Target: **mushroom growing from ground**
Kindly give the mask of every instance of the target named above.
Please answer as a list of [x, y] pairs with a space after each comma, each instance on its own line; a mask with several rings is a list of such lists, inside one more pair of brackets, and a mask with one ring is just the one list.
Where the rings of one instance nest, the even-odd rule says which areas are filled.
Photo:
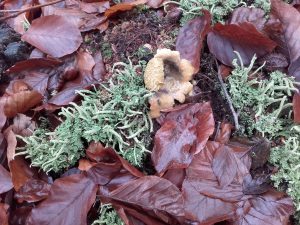
[[148, 63], [145, 70], [144, 77], [145, 87], [149, 90], [155, 92], [154, 96], [149, 100], [150, 106], [150, 114], [152, 118], [156, 118], [160, 116], [160, 112], [172, 108], [174, 105], [176, 100], [182, 103], [185, 101], [186, 95], [192, 94], [193, 86], [190, 82], [192, 78], [194, 72], [194, 68], [188, 60], [184, 59], [180, 59], [180, 53], [177, 51], [172, 51], [169, 49], [159, 49], [154, 57]]

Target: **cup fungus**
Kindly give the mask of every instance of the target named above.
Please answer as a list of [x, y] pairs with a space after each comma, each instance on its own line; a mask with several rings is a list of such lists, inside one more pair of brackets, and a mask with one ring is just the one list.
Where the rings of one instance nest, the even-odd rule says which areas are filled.
[[157, 50], [157, 54], [149, 61], [146, 67], [144, 75], [144, 80], [146, 88], [156, 93], [153, 96], [149, 101], [150, 105], [150, 114], [152, 118], [156, 118], [160, 116], [160, 111], [172, 108], [174, 105], [176, 100], [182, 103], [185, 101], [185, 96], [191, 94], [193, 86], [190, 81], [194, 72], [194, 68], [188, 60], [180, 58], [180, 53], [177, 51], [172, 51], [169, 49], [161, 49]]

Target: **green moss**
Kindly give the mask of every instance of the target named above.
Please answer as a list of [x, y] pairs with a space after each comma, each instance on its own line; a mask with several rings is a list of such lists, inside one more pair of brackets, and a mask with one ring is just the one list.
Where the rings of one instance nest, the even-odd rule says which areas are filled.
[[93, 225], [124, 225], [124, 224], [120, 218], [117, 213], [111, 206], [112, 205], [102, 205], [100, 210], [100, 214], [99, 219], [98, 219], [91, 224]]
[[126, 159], [134, 165], [141, 166], [144, 155], [148, 152], [147, 148], [150, 143], [150, 133], [152, 130], [152, 122], [148, 114], [147, 99], [151, 94], [144, 88], [143, 77], [138, 75], [136, 71], [140, 66], [134, 66], [130, 64], [119, 63], [115, 66], [123, 67], [123, 69], [114, 69], [114, 73], [113, 77], [107, 84], [103, 84], [100, 89], [93, 91], [84, 90], [79, 92], [83, 99], [80, 106], [71, 102], [72, 107], [62, 108], [60, 115], [63, 121], [52, 133], [44, 128], [40, 128], [35, 131], [32, 136], [21, 138], [26, 142], [26, 146], [20, 154], [26, 154], [31, 160], [33, 166], [41, 167], [46, 172], [53, 171], [57, 172], [70, 166], [73, 166], [84, 153], [84, 147], [88, 142], [95, 141], [99, 141], [106, 145], [113, 147]]
[[254, 133], [267, 137], [274, 140], [279, 138], [284, 140], [282, 144], [271, 149], [270, 162], [278, 167], [279, 171], [271, 177], [277, 188], [287, 187], [285, 190], [292, 198], [297, 209], [296, 217], [300, 220], [300, 125], [294, 125], [291, 117], [292, 95], [296, 90], [295, 86], [300, 84], [295, 82], [293, 77], [289, 77], [281, 72], [277, 71], [270, 74], [268, 79], [259, 79], [254, 77], [257, 71], [251, 73], [255, 59], [254, 57], [249, 67], [239, 66], [234, 59], [235, 68], [228, 80], [227, 88], [231, 96], [234, 107], [238, 110], [241, 125], [245, 128], [241, 133], [250, 136]]

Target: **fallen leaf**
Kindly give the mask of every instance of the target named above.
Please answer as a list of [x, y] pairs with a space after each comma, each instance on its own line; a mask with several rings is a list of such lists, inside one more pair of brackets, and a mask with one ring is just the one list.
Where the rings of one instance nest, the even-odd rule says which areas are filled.
[[233, 125], [231, 123], [223, 122], [222, 122], [220, 126], [220, 127], [219, 131], [215, 131], [217, 132], [216, 135], [215, 141], [225, 144], [226, 143], [228, 143], [230, 138], [232, 129], [233, 129]]
[[32, 209], [32, 206], [21, 206], [21, 207], [14, 209], [10, 212], [10, 223], [14, 225], [22, 225], [26, 224], [26, 222], [27, 218], [30, 213]]
[[[1, 194], [10, 190], [13, 188], [13, 185], [11, 177], [9, 172], [1, 165], [0, 166], [0, 194]], [[0, 217], [1, 219], [1, 215]]]
[[226, 22], [229, 24], [240, 24], [238, 23], [248, 22], [254, 25], [258, 31], [262, 31], [266, 22], [265, 13], [263, 9], [252, 7], [253, 8], [243, 7], [239, 7], [235, 9], [234, 9], [229, 20]]
[[[214, 121], [211, 108], [209, 103], [197, 103], [187, 105], [183, 108], [169, 113], [164, 120], [161, 128], [156, 132], [153, 150], [151, 155], [154, 166], [158, 173], [162, 173], [169, 169], [176, 168], [186, 168], [190, 163], [194, 155], [202, 150], [204, 147], [209, 137], [214, 132]], [[195, 144], [198, 141], [197, 148]]]
[[38, 92], [34, 90], [30, 91], [24, 91], [7, 96], [1, 97], [5, 99], [4, 112], [7, 117], [7, 118], [11, 118], [15, 116], [19, 113], [23, 113], [40, 103], [43, 98], [43, 96]]
[[48, 16], [41, 17], [33, 21], [30, 27], [26, 33], [22, 37], [23, 40], [29, 43], [35, 47], [48, 54], [54, 57], [61, 57], [72, 53], [77, 50], [82, 42], [82, 38], [79, 30], [77, 27], [61, 16], [52, 15]]
[[181, 193], [177, 187], [169, 181], [165, 179], [154, 176], [146, 176], [126, 183], [108, 194], [106, 194], [102, 197], [107, 197], [124, 203], [129, 204], [137, 205], [148, 210], [161, 211], [166, 212], [170, 214], [175, 216], [180, 217], [184, 215], [183, 206], [183, 201]]
[[261, 65], [265, 63], [264, 69], [265, 69], [271, 72], [278, 70], [283, 71], [289, 64], [288, 60], [286, 56], [280, 53], [270, 53], [260, 59], [258, 62]]
[[84, 159], [80, 159], [79, 162], [78, 169], [82, 171], [87, 171], [93, 167], [96, 163], [94, 163], [88, 160]]
[[15, 134], [12, 129], [12, 126], [9, 126], [4, 132], [4, 136], [6, 140], [7, 144], [7, 149], [6, 151], [8, 163], [14, 159], [16, 147], [17, 147], [17, 140]]
[[258, 224], [261, 225], [278, 225], [287, 224], [283, 221], [288, 221], [288, 217], [294, 213], [294, 209], [292, 201], [289, 197], [285, 197], [283, 193], [278, 191], [270, 190], [270, 191], [260, 196], [250, 198], [238, 204], [241, 206], [236, 210], [237, 219], [231, 225], [241, 225], [239, 224], [248, 225]]
[[108, 9], [110, 8], [110, 4], [109, 1], [101, 1], [99, 2], [95, 2], [89, 3], [83, 2], [79, 2], [80, 9], [85, 12], [88, 13], [103, 13]]
[[148, 0], [147, 3], [147, 5], [153, 8], [158, 8], [162, 6], [162, 3], [166, 0]]
[[14, 197], [16, 198], [19, 203], [21, 203], [24, 201], [31, 203], [32, 202], [36, 202], [47, 198], [50, 190], [51, 185], [42, 180], [38, 179], [30, 179], [16, 192]]
[[296, 123], [300, 123], [300, 95], [299, 93], [295, 93], [293, 99], [293, 106], [294, 120]]
[[21, 80], [27, 83], [33, 90], [37, 91], [42, 95], [44, 96], [45, 95], [48, 84], [49, 76], [48, 74], [36, 71], [32, 71], [32, 72], [27, 73], [23, 79]]
[[276, 46], [275, 42], [265, 36], [257, 30], [253, 24], [246, 22], [238, 24], [227, 24], [225, 25], [218, 23], [213, 27], [212, 31], [208, 33], [207, 41], [210, 52], [219, 60], [225, 65], [232, 66], [232, 61], [237, 57], [234, 51], [238, 51], [241, 56], [244, 65], [249, 65], [251, 60], [255, 54], [260, 57], [272, 51]]
[[9, 225], [8, 220], [8, 210], [9, 206], [8, 205], [4, 203], [0, 203], [0, 225]]
[[78, 224], [83, 225], [87, 224], [87, 214], [95, 200], [97, 187], [91, 179], [82, 174], [76, 174], [55, 180], [50, 190], [49, 197], [32, 210], [27, 220], [27, 225], [33, 225], [37, 224], [42, 225], [60, 225], [62, 224], [67, 225], [71, 225]]
[[269, 175], [265, 175], [263, 176], [259, 176], [254, 178], [254, 179], [250, 176], [246, 176], [243, 183], [243, 193], [247, 195], [257, 195], [262, 194], [266, 192], [270, 189], [271, 185], [270, 186], [271, 180]]
[[299, 38], [300, 34], [300, 30], [299, 26], [300, 20], [300, 12], [292, 6], [282, 1], [276, 0], [271, 0], [271, 11], [281, 22], [283, 29], [283, 34], [288, 47], [290, 60], [289, 75], [296, 77], [296, 81], [300, 81], [300, 69], [299, 65], [300, 59], [300, 42]]
[[204, 15], [196, 18], [186, 23], [180, 30], [177, 38], [176, 45], [176, 50], [180, 52], [181, 59], [185, 59], [190, 61], [194, 68], [194, 73], [198, 72], [200, 68], [200, 64], [201, 50], [203, 45], [203, 41], [207, 34], [210, 28], [211, 19], [211, 15], [208, 11], [204, 10], [203, 13]]
[[93, 56], [86, 52], [78, 52], [76, 56], [77, 63], [77, 67], [80, 72], [83, 73], [90, 73], [91, 75], [94, 65], [95, 67], [95, 62]]
[[11, 161], [9, 163], [10, 170], [13, 184], [16, 191], [19, 191], [22, 186], [27, 183], [28, 179], [29, 180], [36, 175], [36, 171], [33, 170], [27, 163], [24, 159], [18, 156], [19, 157], [16, 157]]
[[139, 5], [144, 4], [148, 1], [146, 0], [137, 0], [127, 3], [119, 3], [111, 7], [107, 10], [105, 11], [104, 16], [108, 18], [109, 18], [118, 14], [122, 12], [128, 11], [132, 10], [135, 6]]

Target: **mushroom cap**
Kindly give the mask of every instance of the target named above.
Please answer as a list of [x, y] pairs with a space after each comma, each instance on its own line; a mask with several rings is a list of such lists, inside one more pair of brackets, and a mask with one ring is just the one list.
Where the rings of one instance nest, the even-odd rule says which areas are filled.
[[148, 63], [145, 69], [144, 75], [144, 79], [145, 87], [149, 90], [153, 91], [157, 91], [163, 86], [164, 80], [164, 67], [163, 60], [159, 58], [152, 58]]

